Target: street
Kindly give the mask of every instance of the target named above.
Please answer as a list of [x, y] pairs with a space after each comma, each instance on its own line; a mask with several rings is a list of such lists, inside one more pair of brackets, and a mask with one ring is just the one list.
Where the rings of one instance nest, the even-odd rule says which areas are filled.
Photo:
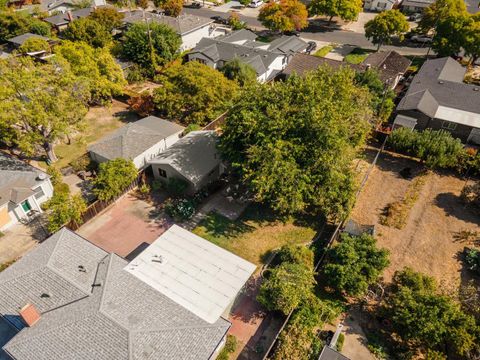
[[[369, 49], [376, 49], [376, 46], [372, 44], [369, 40], [365, 38], [364, 34], [336, 29], [332, 27], [328, 28], [315, 21], [310, 21], [310, 25], [306, 30], [302, 31], [300, 36], [305, 39], [340, 44], [347, 44]], [[427, 54], [427, 48], [423, 47], [397, 46], [383, 46], [381, 50], [394, 50], [403, 55], [413, 55], [422, 56]], [[213, 16], [221, 16], [227, 18], [228, 14], [219, 12], [212, 9], [204, 8], [196, 9], [188, 8], [184, 8], [184, 12], [189, 14], [211, 18]], [[245, 16], [239, 13], [239, 18], [250, 26], [249, 27], [260, 30], [264, 28], [256, 18]]]

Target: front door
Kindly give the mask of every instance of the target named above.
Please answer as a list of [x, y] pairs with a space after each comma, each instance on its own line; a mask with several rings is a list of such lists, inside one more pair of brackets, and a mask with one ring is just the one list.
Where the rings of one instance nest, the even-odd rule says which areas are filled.
[[21, 205], [24, 212], [28, 214], [32, 209], [30, 204], [28, 200], [27, 200], [23, 202], [22, 203]]

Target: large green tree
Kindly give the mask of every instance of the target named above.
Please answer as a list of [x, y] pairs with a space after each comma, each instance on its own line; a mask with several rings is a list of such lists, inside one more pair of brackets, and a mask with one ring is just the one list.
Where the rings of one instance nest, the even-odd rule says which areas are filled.
[[438, 22], [443, 21], [451, 17], [455, 17], [467, 14], [467, 9], [464, 0], [436, 0], [436, 1], [424, 9], [422, 18], [419, 23], [419, 29], [426, 33], [430, 31], [435, 27]]
[[89, 97], [88, 88], [82, 81], [75, 77], [67, 67], [59, 68], [51, 64], [35, 64], [30, 58], [12, 58], [12, 59], [0, 61], [0, 127], [4, 129], [2, 133], [2, 140], [8, 144], [17, 146], [28, 155], [35, 155], [38, 149], [43, 149], [51, 162], [55, 160], [54, 146], [56, 142], [79, 128], [86, 112], [86, 103]]
[[124, 18], [124, 14], [120, 12], [114, 7], [101, 7], [93, 10], [89, 17], [100, 24], [104, 27], [110, 32], [114, 29], [122, 26], [122, 19]]
[[404, 15], [398, 10], [388, 10], [376, 15], [374, 19], [368, 21], [365, 25], [365, 35], [372, 43], [377, 45], [377, 52], [383, 44], [391, 44], [392, 37], [397, 36], [401, 41], [404, 37], [404, 35], [409, 29], [409, 24]]
[[154, 23], [147, 24], [145, 23], [136, 23], [131, 26], [125, 34], [122, 46], [122, 50], [125, 57], [153, 73], [158, 65], [163, 65], [173, 60], [177, 57], [181, 42], [180, 36], [170, 27], [162, 24]]
[[108, 50], [104, 48], [94, 48], [83, 42], [75, 42], [65, 41], [60, 45], [55, 47], [56, 61], [60, 63], [67, 62], [74, 75], [88, 85], [91, 94], [90, 103], [98, 104], [110, 100], [113, 96], [121, 94], [123, 86], [127, 84], [123, 76], [123, 72]]
[[329, 17], [329, 25], [334, 17], [338, 17], [346, 21], [352, 21], [356, 20], [359, 14], [363, 8], [363, 2], [360, 0], [311, 0], [309, 7], [309, 11], [310, 15], [325, 15]]
[[308, 25], [308, 13], [305, 5], [298, 0], [280, 0], [280, 2], [271, 1], [261, 8], [258, 17], [259, 21], [266, 27], [271, 30], [278, 31], [287, 31], [300, 30], [304, 28]]
[[82, 41], [96, 48], [104, 47], [112, 43], [113, 38], [111, 32], [103, 25], [89, 17], [84, 18], [80, 18], [71, 22], [66, 30], [63, 31], [62, 35], [65, 39], [73, 41], [78, 42]]
[[223, 127], [220, 148], [226, 158], [253, 192], [257, 201], [267, 203], [275, 210], [287, 214], [311, 211], [334, 217], [344, 215], [351, 207], [356, 186], [351, 164], [358, 150], [364, 143], [370, 128], [369, 121], [372, 113], [370, 105], [371, 99], [368, 90], [355, 84], [355, 71], [344, 67], [336, 71], [326, 66], [308, 74], [304, 77], [292, 76], [287, 81], [264, 85], [260, 84], [250, 87], [229, 112]]
[[391, 322], [395, 336], [402, 340], [406, 346], [420, 351], [434, 350], [448, 354], [465, 355], [474, 348], [479, 339], [479, 330], [473, 317], [464, 313], [458, 304], [450, 298], [439, 293], [435, 279], [407, 268], [396, 273], [394, 277], [392, 289], [389, 291], [383, 307], [384, 316]]
[[238, 82], [240, 86], [243, 86], [255, 82], [257, 78], [257, 74], [254, 68], [250, 65], [242, 61], [238, 58], [234, 58], [226, 63], [220, 70], [228, 79], [233, 80]]
[[32, 16], [25, 12], [17, 12], [10, 10], [3, 11], [0, 11], [0, 44], [11, 38], [29, 32], [45, 36], [50, 36], [50, 25]]
[[220, 72], [196, 61], [192, 61], [182, 65], [175, 65], [170, 67], [160, 76], [156, 79], [163, 85], [154, 91], [154, 100], [156, 107], [160, 113], [169, 118], [178, 119], [183, 123], [187, 125], [193, 123], [203, 125], [213, 120], [227, 110], [234, 101], [238, 88], [237, 84], [233, 81], [229, 80]]
[[100, 200], [107, 201], [118, 196], [136, 179], [138, 172], [133, 162], [134, 161], [118, 158], [100, 164], [98, 174], [93, 183], [94, 187], [93, 192]]
[[53, 233], [59, 230], [63, 226], [67, 224], [71, 221], [74, 221], [80, 223], [82, 219], [82, 215], [88, 209], [85, 201], [80, 194], [72, 195], [68, 192], [55, 192], [52, 198], [42, 205], [46, 211], [47, 209], [47, 219], [48, 223], [47, 227], [50, 232]]
[[183, 0], [154, 0], [154, 4], [155, 6], [164, 10], [166, 15], [174, 17], [178, 17], [180, 14], [183, 8]]

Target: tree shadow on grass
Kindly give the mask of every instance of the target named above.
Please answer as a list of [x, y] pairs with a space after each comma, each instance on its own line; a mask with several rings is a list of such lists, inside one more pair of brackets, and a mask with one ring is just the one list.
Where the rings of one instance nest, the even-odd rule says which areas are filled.
[[199, 226], [203, 226], [208, 233], [215, 237], [232, 238], [238, 237], [240, 235], [247, 232], [252, 231], [255, 229], [253, 226], [247, 224], [243, 221], [239, 220], [235, 221], [232, 221], [225, 217], [215, 212], [211, 212], [200, 222]]
[[121, 121], [125, 123], [128, 123], [136, 121], [139, 119], [139, 116], [135, 113], [131, 111], [127, 110], [122, 110], [124, 111], [119, 111], [114, 113], [113, 116], [117, 118]]

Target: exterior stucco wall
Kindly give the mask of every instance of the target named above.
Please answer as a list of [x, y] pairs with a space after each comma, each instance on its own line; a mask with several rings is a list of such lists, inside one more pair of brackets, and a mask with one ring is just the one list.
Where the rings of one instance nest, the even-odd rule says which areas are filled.
[[178, 141], [183, 131], [180, 131], [175, 134], [168, 137], [159, 142], [135, 158], [133, 161], [136, 167], [140, 170], [145, 168], [149, 165], [148, 161], [152, 159], [158, 155], [163, 151]]
[[181, 36], [182, 40], [181, 51], [183, 51], [194, 48], [199, 42], [203, 38], [212, 38], [217, 34], [212, 24], [207, 24], [200, 28], [188, 33]]

